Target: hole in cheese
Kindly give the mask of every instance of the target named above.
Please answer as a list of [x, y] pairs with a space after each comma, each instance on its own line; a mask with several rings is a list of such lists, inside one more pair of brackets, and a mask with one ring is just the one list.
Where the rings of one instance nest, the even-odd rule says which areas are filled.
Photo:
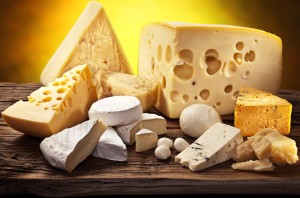
[[221, 61], [220, 61], [213, 57], [207, 57], [205, 61], [207, 65], [207, 70], [206, 70], [209, 75], [212, 75], [219, 71], [219, 70], [221, 67]]
[[179, 99], [180, 96], [178, 91], [172, 91], [170, 94], [170, 98], [172, 102], [177, 103]]
[[45, 107], [44, 110], [48, 110], [48, 107]]
[[210, 91], [207, 89], [202, 90], [199, 94], [199, 96], [200, 96], [203, 101], [204, 99], [204, 101], [208, 99], [210, 95]]
[[220, 107], [222, 105], [221, 102], [217, 102], [216, 105], [218, 107]]
[[57, 97], [56, 100], [58, 100], [58, 101], [63, 99], [61, 97]]
[[152, 76], [154, 73], [154, 69], [155, 65], [154, 58], [152, 56], [151, 63], [151, 72]]
[[182, 49], [179, 53], [179, 57], [184, 61], [187, 63], [192, 63], [193, 61], [193, 56], [194, 56], [192, 51], [188, 49], [184, 49], [183, 51]]
[[67, 106], [65, 101], [63, 101], [64, 108], [65, 107]]
[[158, 45], [157, 52], [157, 60], [160, 62], [162, 58], [162, 46], [160, 45]]
[[51, 91], [49, 90], [45, 90], [43, 93], [43, 95], [47, 95], [51, 94]]
[[232, 85], [227, 85], [224, 90], [226, 93], [230, 93], [231, 92], [233, 88]]
[[162, 86], [164, 90], [166, 87], [166, 79], [164, 75], [162, 78]]
[[258, 42], [258, 40], [256, 39], [254, 39], [254, 44], [257, 44]]
[[72, 76], [72, 79], [76, 81], [78, 81], [78, 76]]
[[59, 84], [59, 82], [53, 82], [52, 85], [54, 86], [58, 86]]
[[193, 76], [194, 72], [194, 68], [191, 66], [187, 64], [184, 64], [180, 65], [176, 65], [173, 70], [173, 71], [175, 75], [176, 76], [181, 79], [184, 80], [190, 79]]
[[229, 64], [225, 66], [224, 71], [226, 77], [230, 77], [234, 75], [234, 74], [237, 70], [237, 68], [236, 64], [232, 61], [230, 62], [229, 63]]
[[172, 50], [169, 44], [166, 48], [165, 57], [167, 63], [170, 63], [172, 59]]
[[189, 101], [189, 96], [185, 94], [183, 96], [183, 101], [184, 103], [188, 103]]
[[61, 89], [60, 87], [57, 91], [57, 93], [65, 93], [67, 90], [67, 88], [63, 87]]
[[236, 63], [240, 65], [242, 64], [242, 61], [243, 57], [241, 53], [235, 53], [233, 57]]
[[236, 45], [236, 49], [239, 51], [241, 51], [244, 47], [244, 43], [242, 42], [238, 42]]
[[256, 57], [255, 52], [251, 50], [250, 52], [249, 50], [249, 52], [245, 54], [244, 60], [247, 62], [253, 62], [254, 61]]
[[250, 73], [250, 71], [246, 71], [243, 75], [243, 79], [244, 77], [245, 79], [249, 77]]
[[206, 59], [208, 57], [215, 57], [213, 58], [218, 59], [219, 56], [217, 51], [214, 49], [210, 49], [206, 51], [205, 55]]
[[237, 92], [234, 92], [233, 96], [233, 100], [237, 100], [239, 93], [239, 91], [235, 91]]
[[80, 74], [80, 70], [78, 70], [77, 69], [76, 74]]
[[68, 103], [71, 108], [73, 105], [73, 101], [71, 97], [68, 98]]
[[47, 98], [43, 98], [42, 101], [43, 102], [48, 102], [52, 100], [52, 97], [45, 97]]

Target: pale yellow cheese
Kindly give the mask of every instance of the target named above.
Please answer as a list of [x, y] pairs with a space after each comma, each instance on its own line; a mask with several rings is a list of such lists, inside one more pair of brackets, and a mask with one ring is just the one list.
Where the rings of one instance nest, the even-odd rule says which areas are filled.
[[40, 80], [45, 85], [47, 85], [65, 72], [77, 65], [87, 63], [92, 71], [94, 83], [97, 87], [98, 94], [101, 94], [100, 78], [102, 70], [107, 71], [118, 71], [128, 73], [134, 73], [129, 65], [118, 39], [101, 4], [95, 1], [90, 1], [66, 37], [52, 57], [42, 72]]
[[155, 106], [160, 112], [171, 118], [178, 118], [182, 110], [186, 107], [194, 103], [204, 103], [214, 107], [221, 115], [233, 113], [238, 92], [241, 86], [250, 86], [276, 93], [280, 87], [282, 72], [282, 44], [280, 38], [272, 34], [259, 30], [250, 28], [224, 25], [208, 25], [169, 22], [165, 23], [155, 23], [147, 25], [142, 29], [140, 40], [138, 64], [138, 75], [156, 78], [160, 83], [160, 87], [158, 101]]
[[238, 145], [235, 151], [233, 156], [233, 160], [237, 162], [241, 162], [250, 160], [254, 160], [258, 158], [256, 156], [255, 154], [250, 141], [248, 140], [242, 143], [243, 144]]
[[135, 150], [137, 152], [141, 152], [149, 150], [156, 147], [157, 146], [158, 138], [157, 134], [156, 133], [151, 131], [147, 129], [142, 129], [136, 133], [135, 136], [136, 145]]
[[65, 73], [62, 77], [57, 79], [46, 87], [42, 87], [32, 93], [28, 97], [29, 102], [20, 100], [1, 113], [6, 123], [11, 127], [16, 130], [29, 135], [42, 138], [47, 137], [60, 131], [66, 128], [71, 127], [84, 121], [88, 116], [88, 111], [93, 102], [97, 101], [97, 96], [95, 87], [92, 82], [91, 77], [91, 71], [87, 65], [80, 65]]
[[243, 136], [251, 136], [258, 132], [261, 129], [268, 128], [272, 128], [278, 130], [281, 134], [286, 135], [290, 133], [291, 117], [292, 109], [292, 105], [287, 101], [270, 93], [248, 87], [241, 87], [235, 109], [234, 116], [234, 123], [235, 127], [240, 128]]
[[251, 160], [244, 162], [234, 163], [232, 166], [233, 169], [247, 171], [265, 172], [275, 171], [274, 170], [275, 168], [271, 161], [269, 159], [265, 158], [266, 159], [258, 160]]

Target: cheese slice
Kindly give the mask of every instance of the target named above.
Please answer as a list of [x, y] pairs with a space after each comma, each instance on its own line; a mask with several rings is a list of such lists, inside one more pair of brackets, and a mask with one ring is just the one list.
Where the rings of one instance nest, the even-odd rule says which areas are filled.
[[64, 129], [64, 130], [57, 134], [55, 134], [43, 140], [40, 145], [40, 148], [45, 158], [52, 166], [65, 171], [72, 172], [76, 167], [80, 163], [89, 156], [97, 144], [101, 136], [107, 128], [100, 120], [89, 120], [82, 123], [71, 128]]
[[167, 125], [167, 123], [164, 117], [157, 115], [158, 114], [143, 113], [142, 116], [142, 127], [146, 129], [148, 129], [154, 132], [158, 135], [166, 134], [167, 133], [166, 129]]
[[160, 83], [160, 87], [158, 99], [155, 107], [165, 115], [171, 118], [179, 118], [181, 111], [186, 107], [195, 103], [204, 103], [214, 107], [221, 115], [233, 113], [238, 92], [241, 86], [249, 86], [276, 93], [280, 87], [282, 72], [282, 43], [280, 38], [272, 34], [259, 30], [251, 28], [223, 25], [191, 24], [185, 23], [168, 22], [164, 23], [153, 23], [145, 26], [141, 31], [138, 62], [138, 74], [140, 75], [157, 79]]
[[108, 127], [101, 137], [100, 137], [99, 141], [97, 145], [91, 154], [91, 156], [116, 161], [127, 161], [127, 150], [126, 146], [116, 132], [112, 127]]
[[119, 136], [125, 144], [130, 145], [132, 145], [135, 141], [135, 135], [139, 130], [143, 128], [142, 121], [140, 120], [130, 124], [126, 125], [116, 126], [114, 128], [117, 132]]
[[142, 108], [140, 102], [136, 97], [130, 96], [113, 96], [107, 98], [101, 99], [92, 104], [91, 108], [88, 112], [89, 116], [89, 119], [101, 119], [106, 125], [111, 126], [125, 125], [136, 122], [136, 121], [141, 120], [142, 116]]
[[66, 128], [71, 127], [84, 121], [87, 119], [88, 115], [87, 113], [90, 107], [97, 99], [96, 89], [91, 80], [91, 73], [89, 67], [85, 64], [76, 67], [67, 72], [46, 87], [42, 87], [32, 93], [28, 97], [28, 101], [19, 101], [2, 112], [2, 115], [6, 123], [11, 127], [16, 130], [29, 135], [42, 138], [47, 137], [60, 131]]
[[147, 129], [142, 129], [136, 133], [135, 136], [136, 144], [135, 151], [137, 152], [141, 152], [149, 150], [156, 147], [157, 146], [158, 138], [157, 134], [156, 133], [151, 131]]
[[192, 171], [198, 171], [215, 165], [223, 162], [232, 158], [235, 150], [237, 146], [243, 142], [243, 139], [240, 133], [240, 130], [234, 127], [221, 123], [216, 123], [203, 134], [193, 143], [183, 151], [175, 157], [175, 161], [179, 163], [184, 166], [188, 167]]
[[132, 74], [133, 72], [129, 65], [118, 39], [101, 4], [95, 1], [90, 1], [66, 37], [47, 64], [42, 73], [40, 79], [43, 84], [47, 85], [58, 77], [62, 76], [62, 74], [77, 65], [87, 63], [92, 71], [93, 75], [94, 84], [97, 85], [97, 89], [99, 96], [101, 93], [101, 87], [100, 83], [101, 71], [118, 71]]
[[252, 160], [244, 162], [234, 163], [232, 166], [233, 169], [247, 171], [265, 172], [275, 171], [274, 170], [275, 168], [271, 161], [269, 159], [265, 158], [266, 159], [256, 160]]
[[286, 135], [290, 133], [292, 106], [289, 102], [270, 93], [258, 90], [253, 88], [247, 87], [241, 87], [235, 109], [234, 116], [234, 123], [235, 127], [240, 128], [243, 136], [251, 136], [258, 132], [261, 129], [268, 128], [272, 128], [277, 130], [284, 135]]
[[120, 95], [123, 96], [133, 96], [137, 97], [140, 101], [144, 112], [149, 111], [155, 104], [157, 100], [158, 90], [158, 84], [155, 80], [144, 77], [132, 75], [127, 74], [118, 72], [103, 72], [101, 78], [101, 83], [103, 91], [102, 97], [116, 96]]
[[234, 161], [238, 162], [242, 162], [252, 160], [256, 160], [257, 158], [251, 144], [251, 142], [252, 141], [248, 140], [239, 145], [237, 147], [232, 158]]

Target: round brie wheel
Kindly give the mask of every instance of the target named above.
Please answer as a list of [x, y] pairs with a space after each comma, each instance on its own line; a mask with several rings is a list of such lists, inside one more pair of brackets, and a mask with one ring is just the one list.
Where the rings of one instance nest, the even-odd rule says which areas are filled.
[[102, 99], [101, 99], [92, 104], [92, 105], [88, 113], [89, 115], [89, 119], [99, 119], [105, 124], [109, 126], [114, 126], [125, 125], [130, 124], [142, 119], [142, 109], [140, 101], [135, 97], [131, 96], [111, 96], [113, 97], [109, 97]]

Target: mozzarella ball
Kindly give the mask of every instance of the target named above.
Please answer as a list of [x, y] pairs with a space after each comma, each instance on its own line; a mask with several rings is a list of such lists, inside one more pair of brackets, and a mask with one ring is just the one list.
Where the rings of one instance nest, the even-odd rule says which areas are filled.
[[171, 153], [170, 149], [164, 146], [158, 146], [155, 150], [155, 155], [157, 159], [164, 160], [168, 159], [171, 155]]
[[177, 152], [181, 152], [190, 145], [187, 141], [182, 138], [176, 138], [174, 142], [174, 147]]
[[170, 149], [171, 148], [173, 147], [173, 141], [171, 139], [164, 137], [162, 138], [160, 138], [157, 143], [157, 146], [164, 146]]

